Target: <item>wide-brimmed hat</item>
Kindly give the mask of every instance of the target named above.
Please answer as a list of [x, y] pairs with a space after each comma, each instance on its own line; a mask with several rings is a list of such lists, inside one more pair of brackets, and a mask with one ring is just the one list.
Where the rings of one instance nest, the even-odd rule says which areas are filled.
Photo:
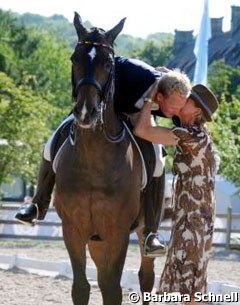
[[189, 98], [193, 99], [202, 110], [205, 116], [207, 121], [212, 121], [212, 117], [213, 113], [218, 109], [219, 103], [216, 97], [210, 89], [205, 86], [201, 84], [197, 84], [192, 87], [191, 92]]

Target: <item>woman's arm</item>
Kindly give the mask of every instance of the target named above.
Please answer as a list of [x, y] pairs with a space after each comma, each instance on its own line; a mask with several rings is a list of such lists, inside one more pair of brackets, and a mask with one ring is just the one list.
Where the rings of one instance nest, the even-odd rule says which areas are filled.
[[149, 100], [146, 100], [142, 109], [138, 120], [134, 128], [133, 133], [139, 137], [154, 143], [159, 143], [165, 145], [177, 145], [177, 141], [175, 136], [171, 129], [163, 127], [155, 127], [151, 125], [151, 112], [152, 100], [148, 99]]

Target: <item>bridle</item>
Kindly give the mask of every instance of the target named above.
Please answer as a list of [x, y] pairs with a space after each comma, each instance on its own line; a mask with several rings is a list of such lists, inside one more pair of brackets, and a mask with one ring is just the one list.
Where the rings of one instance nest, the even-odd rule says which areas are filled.
[[[103, 128], [104, 133], [108, 141], [115, 143], [120, 142], [124, 139], [126, 131], [123, 125], [120, 132], [117, 136], [113, 136], [108, 133], [107, 130], [104, 117], [106, 106], [107, 108], [107, 102], [111, 99], [113, 103], [114, 87], [114, 64], [113, 64], [109, 73], [108, 79], [106, 83], [102, 86], [99, 82], [97, 82], [93, 75], [93, 71], [91, 62], [89, 61], [87, 64], [87, 75], [79, 80], [77, 82], [75, 86], [74, 91], [76, 97], [78, 92], [83, 85], [89, 85], [93, 86], [98, 90], [101, 101], [101, 116], [100, 121]], [[94, 46], [99, 47], [106, 48], [114, 55], [114, 49], [110, 46], [106, 44], [95, 42], [87, 41], [78, 42], [79, 45], [84, 46]], [[75, 106], [74, 113], [78, 112], [77, 111]]]
[[[79, 80], [76, 85], [74, 91], [75, 89], [75, 94], [76, 96], [79, 90], [79, 89], [82, 85], [86, 85], [86, 84], [94, 86], [101, 94], [104, 90], [104, 89], [94, 78], [92, 74], [92, 71], [90, 62], [88, 62], [87, 72], [87, 76]], [[114, 55], [114, 51], [112, 47], [106, 44], [96, 42], [86, 41], [81, 41], [83, 42], [78, 42], [78, 45], [85, 46], [94, 46], [106, 48], [110, 50], [113, 55]]]

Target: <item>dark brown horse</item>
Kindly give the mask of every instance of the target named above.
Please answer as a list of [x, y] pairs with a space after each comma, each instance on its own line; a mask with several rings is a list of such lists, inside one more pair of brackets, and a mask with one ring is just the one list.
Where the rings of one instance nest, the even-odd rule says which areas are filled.
[[[98, 28], [86, 29], [83, 25], [79, 15], [75, 13], [74, 23], [78, 36], [79, 41], [72, 56], [72, 71], [73, 95], [76, 103], [74, 110], [75, 121], [73, 125], [71, 135], [66, 141], [61, 151], [56, 173], [56, 186], [55, 205], [62, 222], [64, 240], [70, 257], [73, 271], [72, 297], [74, 305], [87, 305], [89, 300], [90, 286], [86, 277], [86, 246], [88, 246], [91, 256], [97, 267], [98, 283], [102, 293], [103, 305], [119, 305], [122, 301], [122, 291], [120, 283], [131, 231], [137, 219], [143, 219], [141, 192], [141, 161], [138, 153], [125, 131], [121, 122], [115, 113], [113, 105], [114, 83], [114, 59], [113, 44], [115, 39], [122, 29], [124, 24], [124, 18], [112, 29], [106, 32]], [[153, 259], [143, 256], [139, 273], [141, 291], [151, 291], [154, 283]], [[138, 230], [141, 248], [143, 244], [141, 240], [143, 224]]]

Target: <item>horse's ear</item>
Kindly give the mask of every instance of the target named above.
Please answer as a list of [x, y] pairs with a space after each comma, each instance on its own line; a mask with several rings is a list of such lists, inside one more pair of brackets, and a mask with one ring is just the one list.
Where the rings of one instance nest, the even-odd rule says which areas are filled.
[[116, 38], [121, 31], [122, 31], [126, 18], [123, 18], [117, 25], [110, 30], [105, 33], [107, 34], [105, 34], [107, 38], [110, 43], [113, 43]]
[[83, 26], [81, 17], [80, 16], [77, 12], [75, 12], [74, 19], [74, 21], [73, 21], [78, 37], [79, 40], [83, 39], [85, 35], [86, 36], [88, 34], [88, 30]]

